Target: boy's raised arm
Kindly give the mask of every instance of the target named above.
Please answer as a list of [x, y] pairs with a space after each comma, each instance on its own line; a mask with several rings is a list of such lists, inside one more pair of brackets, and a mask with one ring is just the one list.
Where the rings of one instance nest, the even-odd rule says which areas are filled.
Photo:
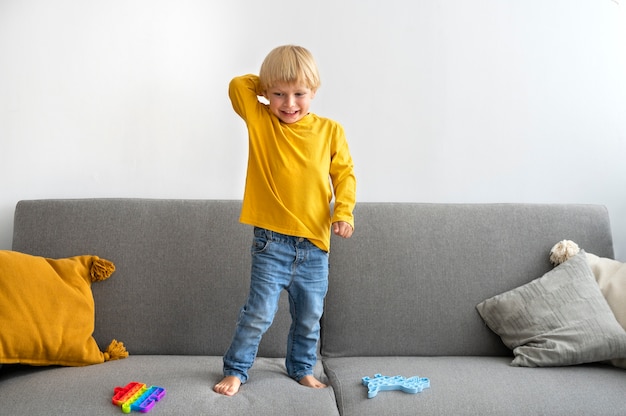
[[243, 119], [247, 121], [254, 113], [260, 111], [264, 105], [258, 101], [258, 96], [263, 94], [260, 90], [259, 76], [252, 74], [239, 76], [232, 79], [229, 85], [229, 95], [234, 111]]

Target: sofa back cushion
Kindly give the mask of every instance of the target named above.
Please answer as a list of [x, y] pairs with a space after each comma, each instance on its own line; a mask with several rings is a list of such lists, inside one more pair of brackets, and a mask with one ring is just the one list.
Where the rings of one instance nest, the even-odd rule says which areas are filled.
[[322, 355], [330, 357], [360, 356], [455, 355], [512, 355], [501, 341], [484, 323], [475, 309], [476, 305], [486, 299], [529, 282], [552, 268], [549, 259], [550, 248], [561, 239], [571, 239], [588, 251], [604, 257], [613, 257], [613, 248], [608, 213], [604, 207], [587, 205], [359, 203], [355, 211], [356, 230], [351, 240], [333, 238], [331, 245], [330, 283], [323, 320]]
[[[76, 200], [47, 200], [19, 201], [15, 211], [13, 250], [53, 258], [92, 254], [111, 260], [116, 266], [116, 273], [107, 281], [93, 287], [95, 306], [95, 339], [102, 348], [114, 338], [123, 342], [131, 355], [140, 354], [222, 355], [230, 343], [239, 311], [247, 296], [250, 274], [250, 246], [252, 239], [252, 228], [238, 223], [240, 201], [129, 199], [80, 199]], [[261, 343], [259, 355], [269, 357], [285, 356], [287, 330], [290, 322], [288, 306], [283, 296], [281, 307], [272, 327]]]

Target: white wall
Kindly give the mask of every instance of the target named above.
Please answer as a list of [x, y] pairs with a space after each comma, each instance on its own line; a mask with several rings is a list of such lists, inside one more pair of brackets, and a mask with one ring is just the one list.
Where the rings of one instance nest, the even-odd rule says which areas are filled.
[[626, 6], [617, 0], [385, 0], [321, 0], [314, 2], [238, 0], [219, 1], [185, 0], [0, 0], [0, 249], [10, 249], [13, 210], [18, 199], [87, 197], [214, 198], [239, 199], [242, 195], [247, 153], [244, 125], [232, 111], [226, 94], [227, 82], [237, 73], [256, 72], [268, 50], [280, 44], [295, 43], [308, 47], [318, 59], [323, 84], [313, 104], [313, 111], [344, 123], [357, 167], [359, 201], [599, 203], [610, 209], [617, 258], [626, 261]]

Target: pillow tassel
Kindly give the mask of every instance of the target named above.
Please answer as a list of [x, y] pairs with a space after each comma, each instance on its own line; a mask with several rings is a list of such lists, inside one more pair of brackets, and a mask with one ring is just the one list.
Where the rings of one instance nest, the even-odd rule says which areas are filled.
[[108, 361], [122, 359], [128, 357], [129, 354], [125, 347], [123, 343], [118, 341], [114, 339], [103, 354], [104, 356], [104, 362]]
[[110, 261], [94, 256], [91, 267], [90, 272], [91, 280], [92, 282], [101, 281], [107, 279], [115, 270], [114, 264]]

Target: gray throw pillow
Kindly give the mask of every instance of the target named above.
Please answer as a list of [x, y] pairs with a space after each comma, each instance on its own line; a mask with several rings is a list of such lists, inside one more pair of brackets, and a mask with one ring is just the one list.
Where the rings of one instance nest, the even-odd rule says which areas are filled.
[[510, 365], [516, 366], [535, 367], [571, 365], [626, 357], [626, 332], [617, 321], [602, 293], [588, 264], [583, 250], [581, 252], [539, 278], [519, 287], [486, 300], [477, 305], [477, 310], [490, 329], [500, 336], [505, 345], [513, 350], [515, 357]]

